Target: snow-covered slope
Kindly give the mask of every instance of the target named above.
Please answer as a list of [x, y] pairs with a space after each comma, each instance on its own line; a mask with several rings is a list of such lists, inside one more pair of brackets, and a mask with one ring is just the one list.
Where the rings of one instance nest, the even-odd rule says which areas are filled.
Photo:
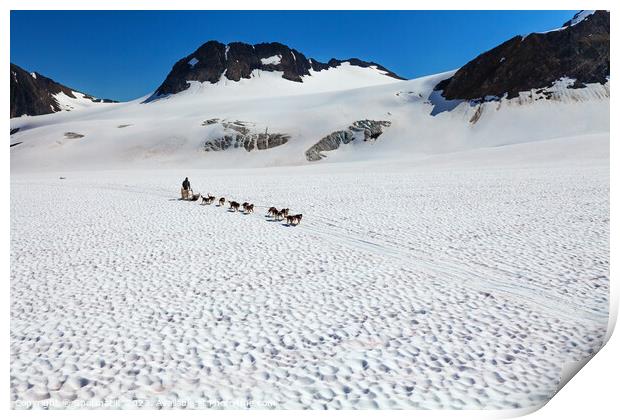
[[[302, 53], [278, 42], [251, 44], [239, 42], [225, 44], [212, 40], [203, 44], [193, 52], [175, 63], [163, 82], [148, 100], [151, 100], [183, 92], [190, 88], [190, 83], [194, 81], [215, 84], [225, 81], [237, 82], [257, 77], [258, 72], [275, 73], [277, 77], [290, 82], [282, 86], [308, 83], [313, 75], [339, 68], [344, 65], [360, 69], [375, 70], [361, 72], [368, 74], [374, 73], [375, 79], [380, 75], [380, 79], [391, 81], [404, 79], [388, 69], [377, 63], [365, 61], [357, 58], [351, 58], [344, 60], [333, 58], [326, 63], [307, 57]], [[349, 85], [356, 82], [355, 78], [349, 80], [339, 77]], [[340, 75], [352, 73], [348, 72], [336, 72]], [[358, 82], [355, 87], [365, 86]]]
[[578, 12], [562, 31], [517, 36], [476, 57], [458, 70], [407, 81], [379, 64], [354, 58], [344, 60], [332, 59], [325, 63], [305, 57], [302, 53], [278, 42], [256, 44], [207, 42], [175, 63], [161, 85], [150, 94], [131, 102], [94, 107], [85, 106], [88, 98], [80, 94], [56, 95], [53, 103], [75, 112], [33, 117], [25, 116], [11, 119], [11, 162], [13, 171], [98, 168], [171, 167], [192, 167], [196, 168], [300, 165], [318, 161], [379, 160], [467, 150], [478, 148], [609, 132], [609, 11]]
[[80, 92], [74, 91], [70, 91], [74, 97], [69, 96], [63, 92], [60, 92], [54, 95], [53, 96], [62, 111], [70, 111], [80, 109], [93, 107], [101, 104], [101, 102], [93, 101], [93, 99], [87, 95]]
[[[211, 167], [292, 165], [308, 163], [305, 152], [330, 133], [345, 130], [353, 123], [361, 120], [388, 121], [392, 124], [377, 138], [366, 142], [355, 141], [323, 154], [329, 161], [369, 159], [437, 153], [609, 131], [609, 85], [592, 84], [580, 89], [568, 89], [566, 81], [560, 81], [551, 88], [521, 93], [518, 98], [497, 100], [480, 104], [467, 101], [446, 101], [434, 88], [438, 82], [450, 76], [451, 72], [408, 81], [385, 81], [377, 70], [344, 65], [314, 74], [301, 84], [280, 78], [277, 72], [259, 72], [252, 78], [238, 81], [222, 80], [216, 84], [192, 82], [189, 90], [146, 103], [144, 97], [131, 102], [42, 116], [11, 119], [11, 129], [20, 129], [11, 138], [11, 157], [12, 171], [99, 168], [156, 167], [160, 166], [207, 168]], [[238, 135], [231, 126], [241, 121], [252, 137], [266, 132], [287, 135], [289, 140], [284, 144], [264, 150], [231, 147], [220, 151], [205, 151], [205, 142], [218, 142], [225, 134]], [[84, 137], [70, 138], [66, 133], [75, 133]]]
[[[292, 82], [283, 78], [283, 73], [278, 71], [269, 72], [258, 70], [253, 71], [250, 78], [233, 81], [222, 76], [217, 83], [189, 81], [190, 88], [173, 96], [182, 97], [204, 93], [202, 97], [192, 97], [201, 101], [205, 100], [208, 102], [233, 100], [238, 101], [247, 99], [302, 95], [345, 90], [388, 84], [392, 84], [397, 80], [385, 76], [384, 72], [376, 68], [362, 68], [346, 62], [334, 69], [319, 71], [309, 70], [310, 75], [302, 76], [303, 83]], [[170, 99], [170, 97], [164, 97], [156, 100], [163, 100]]]

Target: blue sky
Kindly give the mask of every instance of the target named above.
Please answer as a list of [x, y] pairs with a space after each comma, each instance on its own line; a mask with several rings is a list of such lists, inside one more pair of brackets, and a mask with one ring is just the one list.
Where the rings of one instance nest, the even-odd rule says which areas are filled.
[[177, 60], [191, 53], [203, 43], [212, 39], [224, 42], [240, 41], [251, 43], [278, 41], [297, 49], [308, 56], [325, 62], [330, 58], [358, 58], [379, 63], [406, 78], [412, 78], [458, 68], [479, 54], [516, 35], [552, 29], [560, 26], [576, 14], [572, 11], [279, 11], [11, 11], [11, 62], [31, 71], [36, 71], [71, 87], [99, 97], [121, 100], [134, 99], [156, 90]]

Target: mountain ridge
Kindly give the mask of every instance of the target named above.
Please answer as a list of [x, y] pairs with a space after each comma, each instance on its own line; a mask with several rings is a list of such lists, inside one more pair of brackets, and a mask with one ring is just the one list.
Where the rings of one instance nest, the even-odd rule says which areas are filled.
[[461, 67], [453, 76], [440, 82], [435, 89], [441, 91], [444, 98], [451, 100], [475, 100], [506, 95], [508, 99], [517, 97], [520, 92], [549, 87], [555, 82], [563, 78], [575, 79], [572, 87], [584, 87], [587, 82], [605, 84], [610, 73], [610, 14], [606, 11], [596, 11], [590, 14], [581, 11], [560, 28], [548, 32], [532, 33], [524, 37], [518, 35], [481, 54]]
[[[73, 107], [70, 102], [90, 101], [93, 103], [113, 103], [117, 102], [109, 99], [100, 99], [73, 89], [41, 74], [37, 72], [29, 72], [14, 63], [10, 63], [10, 118], [19, 117], [25, 115], [29, 116], [50, 114]], [[65, 99], [67, 103], [63, 103], [59, 95], [67, 95]]]
[[333, 58], [324, 63], [312, 58], [308, 58], [302, 53], [279, 42], [274, 42], [251, 44], [240, 42], [234, 42], [226, 44], [213, 40], [204, 43], [192, 53], [176, 62], [164, 81], [155, 91], [153, 98], [174, 94], [187, 90], [190, 86], [189, 81], [216, 83], [223, 77], [232, 81], [238, 81], [251, 78], [253, 71], [257, 70], [273, 72], [282, 71], [282, 78], [294, 82], [303, 83], [303, 77], [311, 75], [311, 71], [318, 72], [338, 67], [344, 63], [363, 68], [371, 67], [391, 78], [398, 80], [407, 80], [377, 63], [354, 58], [343, 60]]

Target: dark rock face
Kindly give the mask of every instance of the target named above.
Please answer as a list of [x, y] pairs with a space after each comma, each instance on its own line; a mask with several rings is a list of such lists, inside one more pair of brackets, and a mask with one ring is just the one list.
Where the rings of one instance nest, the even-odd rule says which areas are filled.
[[234, 42], [226, 45], [216, 41], [209, 41], [198, 48], [195, 52], [180, 60], [175, 64], [165, 80], [149, 100], [162, 96], [177, 93], [187, 89], [189, 85], [188, 81], [194, 81], [216, 83], [222, 75], [230, 80], [237, 81], [250, 78], [253, 70], [272, 71], [279, 71], [283, 72], [282, 78], [296, 82], [303, 82], [302, 76], [310, 75], [310, 70], [321, 71], [340, 66], [343, 62], [348, 62], [352, 65], [362, 67], [376, 66], [377, 69], [385, 72], [387, 76], [403, 80], [401, 77], [378, 64], [357, 59], [341, 60], [332, 59], [327, 63], [322, 63], [315, 60], [306, 58], [304, 54], [283, 44], [275, 42], [252, 45], [239, 42]]
[[383, 133], [383, 129], [391, 126], [391, 121], [359, 120], [351, 124], [347, 130], [341, 130], [333, 132], [323, 138], [305, 152], [307, 161], [316, 161], [326, 157], [322, 152], [334, 150], [338, 149], [341, 144], [347, 144], [356, 140], [365, 142], [375, 140]]
[[[332, 57], [327, 64], [327, 68], [334, 68], [339, 66], [343, 63], [347, 62], [351, 65], [364, 68], [368, 68], [374, 66], [379, 70], [386, 73], [386, 75], [395, 79], [402, 80], [406, 80], [406, 79], [398, 75], [379, 64], [374, 62], [368, 62], [355, 58], [351, 58], [344, 60], [339, 60]], [[312, 60], [313, 70], [320, 71], [321, 67], [318, 62]]]
[[339, 148], [341, 144], [347, 144], [353, 141], [353, 133], [348, 130], [340, 130], [331, 133], [323, 138], [305, 152], [306, 158], [309, 161], [316, 161], [326, 157], [325, 155], [320, 152], [335, 150]]
[[224, 131], [223, 135], [206, 141], [204, 147], [204, 151], [220, 151], [232, 148], [238, 148], [242, 147], [249, 152], [253, 150], [264, 150], [280, 146], [288, 142], [290, 136], [286, 134], [262, 132], [260, 133], [252, 132], [248, 125], [253, 125], [242, 121], [226, 122], [221, 122], [217, 117], [203, 122], [202, 126], [207, 126], [217, 124], [221, 124]]
[[610, 13], [605, 11], [597, 11], [577, 23], [567, 22], [562, 29], [545, 33], [533, 33], [525, 37], [517, 36], [480, 55], [457, 71], [452, 77], [441, 82], [434, 89], [443, 91], [442, 95], [447, 99], [457, 99], [470, 100], [493, 96], [501, 97], [506, 93], [508, 98], [518, 97], [519, 92], [548, 87], [555, 81], [563, 77], [575, 79], [574, 88], [583, 87], [585, 83], [605, 83], [610, 73]]
[[[24, 115], [40, 115], [54, 113], [62, 109], [53, 95], [61, 92], [74, 99], [74, 90], [56, 82], [38, 73], [32, 74], [16, 65], [11, 63], [10, 68], [10, 118], [18, 117]], [[95, 98], [89, 95], [84, 96], [94, 102], [116, 102], [111, 100]]]
[[85, 137], [82, 134], [73, 132], [65, 132], [64, 135], [67, 139], [77, 139]]

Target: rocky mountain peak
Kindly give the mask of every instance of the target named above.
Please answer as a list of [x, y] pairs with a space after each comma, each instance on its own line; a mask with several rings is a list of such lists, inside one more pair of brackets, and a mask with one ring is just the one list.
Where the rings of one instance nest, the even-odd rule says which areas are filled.
[[303, 83], [303, 77], [311, 75], [310, 71], [321, 71], [336, 67], [346, 62], [359, 67], [375, 67], [390, 77], [401, 80], [405, 80], [377, 63], [354, 59], [342, 60], [332, 59], [327, 63], [308, 58], [302, 53], [283, 44], [277, 42], [261, 43], [253, 45], [240, 42], [234, 42], [227, 44], [212, 40], [205, 43], [191, 54], [183, 58], [176, 63], [162, 84], [155, 92], [155, 97], [178, 93], [190, 87], [188, 81], [194, 81], [216, 83], [223, 77], [233, 81], [238, 81], [242, 79], [249, 79], [255, 70], [282, 72], [282, 77], [293, 82]]
[[29, 116], [48, 114], [64, 110], [58, 100], [57, 95], [62, 93], [69, 98], [79, 100], [75, 95], [80, 94], [82, 100], [89, 100], [93, 102], [116, 102], [108, 99], [99, 99], [86, 94], [81, 93], [57, 82], [36, 72], [29, 72], [11, 62], [10, 67], [10, 118], [18, 117], [24, 115], [31, 115]]
[[462, 67], [450, 78], [443, 81], [436, 86], [435, 90], [443, 90], [442, 95], [447, 99], [458, 99], [471, 100], [484, 98], [490, 96], [512, 98], [518, 96], [519, 92], [548, 87], [563, 77], [575, 80], [572, 87], [583, 87], [585, 83], [606, 83], [610, 72], [610, 14], [606, 11], [587, 12], [583, 10], [560, 28], [549, 32], [533, 33], [526, 36], [517, 36], [480, 55]]

